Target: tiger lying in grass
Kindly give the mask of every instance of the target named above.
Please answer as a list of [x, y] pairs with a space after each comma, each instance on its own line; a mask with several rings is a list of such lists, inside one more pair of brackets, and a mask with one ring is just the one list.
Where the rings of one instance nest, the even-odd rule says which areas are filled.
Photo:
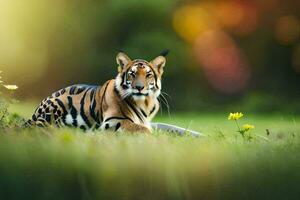
[[26, 122], [25, 126], [38, 126], [42, 127], [50, 125], [56, 125], [57, 127], [68, 126], [78, 127], [84, 130], [91, 129], [111, 130], [118, 131], [151, 133], [152, 128], [183, 134], [188, 131], [193, 135], [198, 135], [198, 133], [175, 126], [161, 123], [151, 123], [151, 121], [158, 111], [160, 106], [158, 99], [161, 92], [161, 79], [166, 61], [165, 57], [169, 51], [163, 51], [161, 55], [149, 62], [141, 59], [131, 60], [125, 53], [121, 52], [115, 57], [118, 65], [118, 74], [115, 79], [105, 82], [103, 86], [81, 85], [75, 85], [64, 88], [54, 93], [42, 101], [32, 116], [32, 118]]
[[131, 60], [125, 53], [121, 52], [116, 57], [118, 68], [118, 73], [117, 77], [104, 83], [103, 86], [75, 85], [57, 91], [47, 98], [43, 100], [34, 113], [31, 119], [27, 121], [27, 125], [47, 126], [53, 124], [57, 126], [71, 126], [78, 127], [85, 130], [88, 129], [99, 128], [103, 130], [108, 129], [118, 131], [122, 130], [130, 132], [143, 132], [147, 133], [151, 132], [151, 121], [159, 109], [158, 97], [161, 91], [161, 80], [166, 60], [167, 51], [163, 53], [150, 62], [141, 59]]

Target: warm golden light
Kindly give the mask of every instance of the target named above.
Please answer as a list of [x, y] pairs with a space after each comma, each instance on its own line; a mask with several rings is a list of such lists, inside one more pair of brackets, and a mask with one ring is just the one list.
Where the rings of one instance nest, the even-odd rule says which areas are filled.
[[237, 2], [233, 2], [225, 1], [226, 2], [222, 2], [216, 6], [215, 13], [216, 16], [221, 25], [227, 28], [232, 28], [238, 26], [242, 21], [244, 17], [244, 10], [242, 6], [238, 3]]
[[193, 43], [199, 35], [200, 34], [209, 29], [214, 28], [215, 24], [211, 19], [211, 17], [209, 13], [203, 8], [201, 4], [197, 5], [191, 5], [185, 6], [177, 10], [175, 13], [173, 21], [173, 25], [178, 34], [187, 41]]
[[17, 77], [23, 81], [29, 81], [36, 80], [36, 78], [41, 77], [44, 72], [47, 65], [47, 31], [49, 23], [45, 20], [47, 12], [47, 6], [51, 6], [45, 2], [31, 0], [29, 1], [19, 1], [12, 0], [8, 1], [1, 1], [0, 12], [0, 69], [6, 72], [6, 76], [10, 79]]

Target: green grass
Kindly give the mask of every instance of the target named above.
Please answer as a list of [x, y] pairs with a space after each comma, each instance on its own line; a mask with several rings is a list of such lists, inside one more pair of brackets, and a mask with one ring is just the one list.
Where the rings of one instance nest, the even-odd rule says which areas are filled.
[[[209, 137], [201, 138], [195, 138], [188, 136], [181, 137], [159, 132], [152, 135], [90, 132], [84, 133], [76, 129], [22, 130], [3, 130], [0, 136], [0, 199], [148, 199], [298, 199], [300, 194], [299, 190], [300, 176], [300, 117], [273, 115], [246, 115], [241, 122], [254, 124], [256, 128], [252, 133], [267, 136], [269, 141], [260, 140], [246, 141], [236, 133], [236, 128], [233, 122], [227, 120], [227, 113], [218, 114], [174, 113], [169, 117], [157, 116], [156, 121], [171, 123], [196, 130], [205, 133]], [[11, 108], [26, 116], [31, 108], [29, 104], [25, 106]], [[266, 135], [266, 128], [271, 135]]]

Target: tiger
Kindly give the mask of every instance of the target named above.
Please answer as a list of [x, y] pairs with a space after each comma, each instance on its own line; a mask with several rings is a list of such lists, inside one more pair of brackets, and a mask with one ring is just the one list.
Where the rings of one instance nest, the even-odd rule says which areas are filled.
[[158, 56], [152, 60], [148, 61], [141, 59], [130, 59], [128, 55], [122, 51], [118, 52], [116, 57], [117, 69], [117, 76], [113, 79], [106, 81], [102, 86], [78, 84], [61, 89], [55, 92], [50, 96], [44, 99], [37, 108], [31, 118], [26, 122], [26, 126], [37, 126], [41, 127], [50, 126], [62, 127], [64, 126], [77, 127], [84, 130], [94, 129], [118, 131], [152, 133], [151, 121], [159, 110], [160, 106], [158, 99], [161, 93], [162, 85], [162, 77], [166, 61], [166, 56], [169, 50], [165, 50]]

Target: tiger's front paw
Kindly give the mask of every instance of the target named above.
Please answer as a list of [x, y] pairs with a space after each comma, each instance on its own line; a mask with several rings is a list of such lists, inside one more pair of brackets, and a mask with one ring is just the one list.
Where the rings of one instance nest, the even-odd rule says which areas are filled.
[[151, 134], [151, 130], [145, 126], [143, 126], [139, 129], [138, 133], [139, 132], [147, 134]]

